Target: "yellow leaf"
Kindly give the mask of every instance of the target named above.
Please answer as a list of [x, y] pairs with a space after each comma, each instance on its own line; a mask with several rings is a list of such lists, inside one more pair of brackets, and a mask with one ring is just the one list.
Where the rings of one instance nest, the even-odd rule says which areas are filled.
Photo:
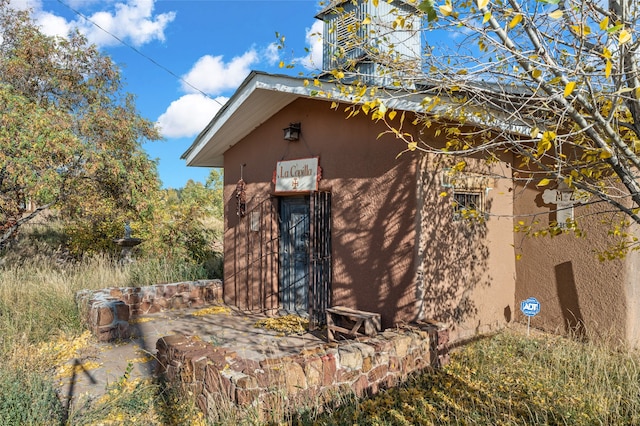
[[483, 23], [484, 24], [490, 20], [491, 16], [492, 16], [490, 12], [486, 12], [484, 15], [482, 24]]
[[537, 138], [539, 134], [540, 130], [538, 127], [534, 127], [531, 131], [531, 137], [533, 138]]
[[564, 92], [564, 96], [565, 98], [571, 95], [572, 92], [574, 91], [576, 84], [575, 82], [569, 82], [565, 87]]
[[612, 57], [612, 53], [611, 52], [607, 47], [603, 47], [603, 55], [606, 59], [610, 59]]
[[374, 7], [378, 7], [379, 1], [380, 0], [373, 0], [373, 3]]
[[605, 159], [610, 158], [613, 156], [612, 152], [607, 150], [602, 150], [604, 151], [601, 151], [599, 156], [601, 160], [602, 159]]
[[521, 260], [522, 256], [522, 254], [517, 254], [516, 256], [516, 260]]
[[589, 26], [587, 25], [582, 24], [580, 25], [571, 25], [570, 28], [574, 34], [575, 34], [580, 37], [583, 37], [590, 34], [591, 30]]
[[553, 143], [556, 137], [555, 132], [551, 131], [545, 131], [542, 136], [539, 142], [538, 142], [536, 155], [539, 157], [540, 156], [549, 150], [553, 147]]
[[484, 8], [488, 5], [489, 1], [490, 0], [477, 0], [477, 5], [479, 9], [483, 9]]
[[442, 192], [438, 195], [441, 197], [445, 197], [449, 194], [446, 192]]
[[284, 61], [280, 61], [279, 66], [279, 68], [283, 68], [284, 66]]
[[552, 145], [550, 140], [546, 139], [543, 137], [538, 143], [537, 147], [537, 151], [536, 155], [539, 157], [540, 156], [550, 149], [551, 149]]
[[605, 17], [600, 23], [599, 25], [600, 29], [604, 31], [605, 30], [608, 28], [609, 21], [609, 17]]
[[458, 162], [454, 167], [453, 165], [452, 170], [457, 171], [463, 171], [465, 168], [467, 164], [465, 160]]
[[509, 29], [513, 28], [521, 22], [523, 17], [522, 14], [516, 14], [509, 24]]
[[620, 31], [618, 39], [620, 45], [624, 44], [630, 41], [631, 39], [631, 33], [630, 33], [626, 30], [624, 29]]
[[452, 11], [453, 11], [452, 8], [451, 4], [447, 4], [439, 6], [439, 9], [442, 15], [446, 17], [447, 16], [451, 15]]
[[415, 150], [417, 147], [417, 143], [415, 142], [410, 142], [407, 144], [407, 148], [411, 151], [415, 151]]
[[533, 78], [537, 79], [538, 78], [542, 75], [542, 72], [538, 69], [534, 69], [532, 72], [532, 74]]
[[607, 60], [605, 70], [605, 77], [608, 78], [610, 77], [612, 69], [612, 62], [609, 60]]
[[391, 111], [388, 115], [389, 119], [392, 120], [393, 120], [397, 113], [396, 111]]
[[549, 14], [549, 17], [553, 19], [560, 19], [563, 15], [563, 11], [560, 9], [558, 9], [553, 12]]
[[546, 178], [542, 179], [541, 179], [539, 183], [537, 185], [538, 187], [547, 186], [551, 181], [550, 179]]

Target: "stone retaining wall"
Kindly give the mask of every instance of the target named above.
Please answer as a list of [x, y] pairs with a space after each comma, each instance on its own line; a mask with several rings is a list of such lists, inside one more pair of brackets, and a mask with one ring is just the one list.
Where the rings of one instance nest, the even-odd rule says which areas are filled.
[[317, 406], [339, 394], [351, 393], [360, 396], [376, 393], [382, 389], [391, 387], [406, 379], [409, 374], [429, 368], [437, 368], [448, 361], [448, 330], [441, 325], [432, 323], [421, 323], [387, 330], [374, 337], [345, 340], [304, 351], [298, 355], [257, 361], [240, 357], [234, 352], [191, 337], [172, 335], [159, 339], [157, 343], [157, 356], [159, 369], [170, 382], [181, 384], [185, 390], [195, 395], [197, 405], [205, 414], [214, 416], [221, 403], [229, 403], [241, 407], [253, 406], [262, 419], [287, 409], [282, 407], [310, 407], [310, 403]]
[[152, 285], [143, 287], [117, 287], [98, 290], [82, 290], [76, 294], [76, 302], [87, 326], [99, 341], [108, 341], [118, 339], [125, 339], [131, 337], [129, 325], [129, 320], [139, 315], [154, 313], [170, 309], [194, 308], [222, 302], [222, 280], [199, 280], [199, 281]]

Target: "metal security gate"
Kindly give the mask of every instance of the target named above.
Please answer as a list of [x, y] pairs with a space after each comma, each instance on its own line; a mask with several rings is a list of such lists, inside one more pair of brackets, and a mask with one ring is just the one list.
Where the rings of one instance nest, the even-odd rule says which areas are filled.
[[225, 254], [232, 257], [230, 261], [225, 261], [225, 274], [224, 285], [225, 299], [244, 310], [252, 312], [274, 313], [279, 310], [308, 317], [311, 329], [326, 324], [326, 311], [331, 299], [332, 262], [331, 257], [331, 194], [327, 192], [315, 192], [303, 197], [275, 197], [264, 200], [247, 211], [232, 228], [232, 240], [225, 240]]
[[284, 197], [280, 199], [280, 297], [281, 307], [285, 312], [292, 313], [309, 318], [311, 328], [316, 328], [326, 323], [326, 309], [330, 302], [330, 286], [332, 274], [331, 263], [331, 198], [329, 192], [315, 192], [306, 197]]
[[326, 324], [326, 310], [331, 301], [332, 264], [331, 257], [331, 192], [314, 192], [310, 198], [310, 209], [311, 213], [310, 230], [311, 243], [310, 252], [309, 303], [310, 328], [313, 329]]

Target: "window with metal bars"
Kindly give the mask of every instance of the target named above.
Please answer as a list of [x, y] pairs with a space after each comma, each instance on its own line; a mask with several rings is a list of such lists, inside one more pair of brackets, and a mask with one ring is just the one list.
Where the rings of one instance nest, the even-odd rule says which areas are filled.
[[453, 194], [453, 221], [459, 221], [463, 219], [484, 219], [484, 210], [482, 192], [455, 191]]

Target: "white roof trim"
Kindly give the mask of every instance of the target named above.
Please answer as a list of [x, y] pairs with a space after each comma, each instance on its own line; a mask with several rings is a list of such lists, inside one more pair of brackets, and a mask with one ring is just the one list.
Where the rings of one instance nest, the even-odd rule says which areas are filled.
[[[339, 102], [354, 103], [355, 96], [349, 96], [334, 83], [323, 81], [320, 87], [314, 86], [312, 79], [270, 74], [252, 71], [230, 99], [218, 112], [207, 126], [197, 137], [181, 158], [186, 160], [188, 166], [223, 167], [223, 153], [233, 146], [287, 105], [299, 98], [311, 98], [328, 102]], [[377, 97], [383, 101], [388, 109], [417, 112], [425, 110], [422, 102], [425, 98], [425, 94], [416, 94], [403, 91], [392, 91], [386, 97], [383, 90], [379, 90]], [[496, 127], [513, 133], [528, 134], [528, 128], [474, 113], [467, 106], [466, 118], [470, 124], [476, 124], [485, 127]], [[431, 114], [444, 113], [456, 104], [444, 101], [431, 110]]]

